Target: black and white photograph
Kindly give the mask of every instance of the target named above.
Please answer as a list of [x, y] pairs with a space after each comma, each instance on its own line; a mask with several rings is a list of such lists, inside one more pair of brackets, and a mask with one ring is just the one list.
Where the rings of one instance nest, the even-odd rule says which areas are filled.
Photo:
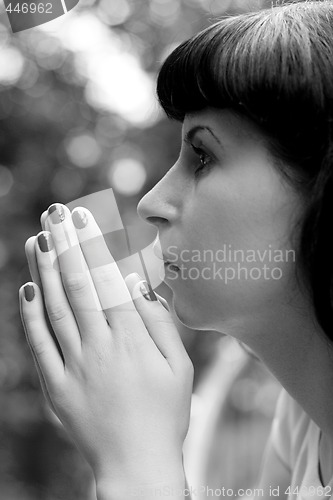
[[329, 500], [333, 492], [333, 229], [333, 0], [2, 0], [0, 8], [0, 500]]

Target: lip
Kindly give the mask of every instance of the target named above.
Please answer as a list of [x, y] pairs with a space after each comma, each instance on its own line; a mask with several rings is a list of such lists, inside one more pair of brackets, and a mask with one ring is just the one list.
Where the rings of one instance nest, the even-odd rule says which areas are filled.
[[164, 261], [164, 267], [168, 268], [173, 271], [180, 271], [179, 267], [174, 264], [170, 262], [166, 261], [165, 263]]

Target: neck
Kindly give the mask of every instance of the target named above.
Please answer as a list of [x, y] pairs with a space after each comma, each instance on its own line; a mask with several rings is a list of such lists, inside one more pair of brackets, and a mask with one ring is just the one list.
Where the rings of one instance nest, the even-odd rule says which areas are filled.
[[242, 326], [234, 324], [228, 333], [242, 341], [250, 347], [263, 362], [273, 375], [319, 427], [328, 439], [333, 443], [333, 399], [332, 395], [333, 379], [333, 347], [313, 318], [309, 307], [301, 308], [288, 305], [275, 310], [273, 315], [271, 310], [266, 317], [262, 317], [254, 322], [253, 317], [249, 317], [242, 321]]

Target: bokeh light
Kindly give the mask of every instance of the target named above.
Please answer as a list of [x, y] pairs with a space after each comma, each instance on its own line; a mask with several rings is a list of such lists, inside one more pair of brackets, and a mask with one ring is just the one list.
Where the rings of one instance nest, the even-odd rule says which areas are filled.
[[111, 187], [115, 189], [119, 193], [126, 196], [131, 196], [140, 192], [145, 184], [147, 176], [145, 168], [141, 162], [133, 158], [122, 158], [114, 162], [110, 168], [108, 175], [108, 179]]
[[111, 3], [110, 0], [100, 0], [98, 7], [97, 12], [101, 20], [102, 20], [109, 25], [113, 26], [124, 23], [130, 15], [132, 10], [132, 7], [127, 0], [113, 0]]
[[167, 25], [172, 23], [176, 20], [180, 13], [180, 0], [151, 0], [150, 5], [150, 15], [152, 20], [155, 21], [160, 22]]
[[57, 34], [63, 46], [73, 51], [76, 71], [86, 80], [86, 99], [92, 106], [102, 109], [106, 109], [118, 113], [124, 117], [131, 123], [138, 125], [142, 124], [147, 125], [154, 123], [158, 118], [154, 89], [154, 81], [151, 75], [144, 71], [139, 60], [128, 49], [123, 46], [121, 37], [115, 36], [100, 19], [91, 13], [86, 12], [74, 17], [69, 16], [59, 28]]
[[87, 133], [83, 133], [85, 134], [78, 135], [68, 139], [66, 146], [66, 152], [72, 163], [79, 167], [84, 168], [91, 167], [95, 165], [98, 161], [101, 155], [101, 149], [96, 140], [95, 137]]
[[1, 84], [6, 85], [11, 85], [15, 83], [20, 77], [23, 71], [24, 67], [24, 59], [21, 53], [17, 48], [13, 47], [2, 47], [0, 51], [0, 69], [1, 67], [0, 75], [0, 80]]

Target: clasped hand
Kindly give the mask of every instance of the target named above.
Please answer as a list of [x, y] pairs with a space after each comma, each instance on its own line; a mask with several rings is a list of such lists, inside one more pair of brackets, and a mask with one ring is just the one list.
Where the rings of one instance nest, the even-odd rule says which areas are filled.
[[91, 213], [86, 209], [76, 209], [71, 213], [65, 205], [54, 204], [42, 216], [43, 231], [26, 242], [26, 251], [33, 282], [21, 287], [19, 295], [22, 321], [36, 366], [45, 398], [91, 466], [97, 480], [121, 482], [122, 478], [128, 481], [132, 474], [140, 480], [161, 480], [168, 461], [178, 462], [182, 456], [182, 446], [188, 430], [193, 379], [193, 368], [170, 314], [159, 300], [147, 300], [140, 291], [142, 280], [137, 274], [131, 274], [124, 280], [106, 245], [101, 232]]

